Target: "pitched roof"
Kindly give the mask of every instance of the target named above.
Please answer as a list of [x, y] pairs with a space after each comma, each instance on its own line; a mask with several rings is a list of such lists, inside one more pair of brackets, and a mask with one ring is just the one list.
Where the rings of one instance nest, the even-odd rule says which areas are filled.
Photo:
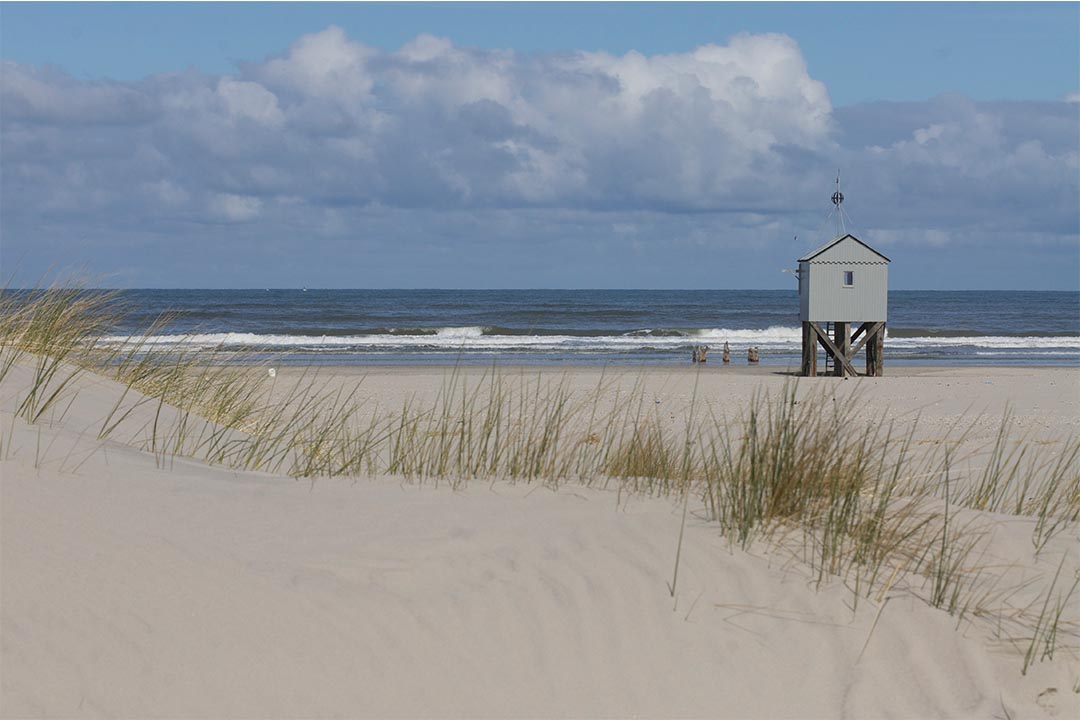
[[800, 258], [797, 262], [807, 262], [848, 238], [858, 243], [872, 252], [879, 256], [887, 262], [892, 262], [889, 258], [860, 240], [851, 234], [845, 234], [834, 239], [822, 246]]

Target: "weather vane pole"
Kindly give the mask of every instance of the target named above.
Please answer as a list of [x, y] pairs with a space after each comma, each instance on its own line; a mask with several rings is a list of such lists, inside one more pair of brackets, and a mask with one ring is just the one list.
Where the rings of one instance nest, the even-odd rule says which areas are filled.
[[840, 170], [838, 169], [836, 184], [836, 190], [832, 197], [832, 201], [836, 207], [837, 238], [840, 236], [842, 223], [840, 206], [844, 199], [844, 197], [840, 190]]

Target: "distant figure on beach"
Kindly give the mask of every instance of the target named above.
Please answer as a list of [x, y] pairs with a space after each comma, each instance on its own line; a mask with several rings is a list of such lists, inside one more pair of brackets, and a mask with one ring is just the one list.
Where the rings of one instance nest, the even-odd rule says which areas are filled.
[[692, 363], [705, 363], [707, 360], [707, 354], [709, 347], [705, 345], [698, 346], [694, 346], [692, 353]]
[[722, 351], [722, 363], [730, 363], [730, 351], [728, 342], [725, 341]]
[[748, 349], [748, 362], [752, 364], [758, 363], [759, 359], [759, 352], [757, 347], [752, 347]]

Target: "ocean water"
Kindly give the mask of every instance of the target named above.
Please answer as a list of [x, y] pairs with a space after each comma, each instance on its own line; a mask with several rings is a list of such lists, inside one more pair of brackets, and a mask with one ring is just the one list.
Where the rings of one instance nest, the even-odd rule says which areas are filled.
[[[797, 292], [730, 290], [675, 291], [625, 290], [270, 290], [126, 290], [121, 294], [131, 313], [102, 341], [117, 342], [144, 329], [164, 314], [170, 319], [151, 342], [206, 347], [257, 355], [285, 353], [282, 362], [346, 364], [688, 364], [692, 345], [709, 345], [711, 362], [719, 363], [722, 344], [728, 341], [734, 362], [745, 362], [747, 347], [758, 346], [762, 364], [798, 364], [801, 340]], [[948, 292], [894, 291], [890, 292], [885, 364], [1080, 365], [1080, 292]]]

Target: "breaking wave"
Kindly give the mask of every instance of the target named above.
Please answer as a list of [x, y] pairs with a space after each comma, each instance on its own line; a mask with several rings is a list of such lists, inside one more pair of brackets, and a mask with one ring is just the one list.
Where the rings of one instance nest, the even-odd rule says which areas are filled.
[[[143, 345], [202, 348], [276, 350], [406, 350], [414, 349], [468, 351], [528, 350], [542, 352], [598, 352], [640, 349], [671, 350], [702, 344], [717, 348], [727, 342], [733, 350], [753, 346], [763, 349], [794, 351], [801, 344], [801, 328], [777, 326], [761, 329], [704, 328], [700, 329], [679, 329], [649, 328], [613, 332], [550, 329], [532, 330], [481, 326], [430, 328], [378, 328], [353, 334], [268, 334], [239, 332], [156, 335], [136, 340]], [[905, 332], [895, 335], [889, 330], [887, 344], [891, 348], [930, 352], [935, 349], [1054, 350], [1067, 354], [1080, 353], [1080, 335], [1039, 336], [935, 335], [912, 336]], [[113, 345], [133, 342], [129, 337], [115, 335], [101, 338], [103, 344]]]

